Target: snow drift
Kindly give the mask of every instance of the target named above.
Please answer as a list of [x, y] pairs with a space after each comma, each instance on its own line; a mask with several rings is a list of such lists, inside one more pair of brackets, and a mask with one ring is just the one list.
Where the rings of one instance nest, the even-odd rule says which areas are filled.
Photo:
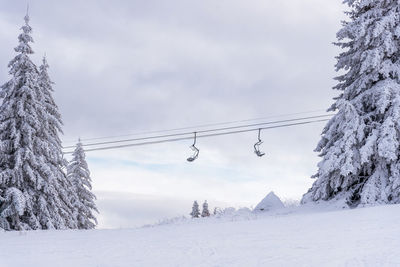
[[48, 267], [90, 267], [94, 266], [107, 267], [144, 266], [353, 266], [400, 266], [400, 255], [398, 251], [400, 244], [400, 205], [327, 211], [327, 207], [304, 206], [294, 209], [282, 209], [279, 214], [272, 212], [253, 214], [258, 217], [252, 220], [231, 221], [227, 219], [207, 218], [188, 220], [174, 224], [137, 229], [101, 230], [88, 230], [8, 232], [0, 232], [0, 266], [9, 267], [35, 266]]
[[259, 212], [270, 211], [284, 208], [284, 205], [280, 199], [276, 196], [274, 192], [271, 191], [254, 209], [254, 212]]

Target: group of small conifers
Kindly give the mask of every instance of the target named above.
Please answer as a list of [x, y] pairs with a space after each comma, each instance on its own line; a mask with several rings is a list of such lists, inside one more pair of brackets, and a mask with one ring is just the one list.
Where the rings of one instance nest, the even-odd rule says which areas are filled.
[[[210, 217], [210, 212], [209, 212], [207, 200], [203, 203], [202, 207], [203, 207], [201, 214], [200, 211], [199, 206], [197, 201], [194, 201], [192, 208], [192, 212], [190, 214], [192, 218], [200, 218], [200, 216], [203, 217]], [[219, 208], [215, 208], [214, 211], [214, 216], [217, 212], [217, 209]]]

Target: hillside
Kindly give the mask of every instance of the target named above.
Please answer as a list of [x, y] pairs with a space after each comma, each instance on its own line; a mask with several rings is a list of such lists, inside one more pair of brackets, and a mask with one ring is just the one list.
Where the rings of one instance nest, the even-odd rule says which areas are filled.
[[137, 266], [400, 266], [400, 255], [398, 251], [400, 244], [400, 205], [392, 205], [352, 210], [320, 211], [320, 209], [301, 208], [284, 210], [274, 214], [214, 219], [203, 219], [183, 221], [174, 224], [135, 229], [74, 231], [0, 232], [0, 266], [5, 267], [35, 266], [48, 267], [83, 267], [96, 266], [100, 267]]

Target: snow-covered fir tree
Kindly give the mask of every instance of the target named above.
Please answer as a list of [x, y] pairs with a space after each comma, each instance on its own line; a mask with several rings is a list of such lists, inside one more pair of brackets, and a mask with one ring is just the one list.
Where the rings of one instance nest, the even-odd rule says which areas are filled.
[[303, 197], [302, 203], [313, 201], [337, 199], [345, 199], [349, 206], [365, 205], [377, 203], [400, 203], [400, 48], [400, 9], [398, 0], [384, 0], [380, 1], [366, 0], [344, 0], [350, 6], [349, 21], [343, 23], [343, 27], [337, 34], [338, 41], [337, 45], [345, 50], [339, 55], [336, 67], [338, 71], [343, 70], [344, 74], [337, 77], [338, 83], [335, 89], [340, 90], [340, 95], [335, 99], [335, 103], [331, 106], [330, 111], [337, 111], [336, 115], [329, 121], [323, 131], [322, 138], [316, 149], [322, 157], [313, 187]]
[[197, 202], [198, 201], [194, 201], [192, 208], [192, 212], [190, 214], [192, 218], [198, 218], [200, 217], [200, 213], [199, 206]]
[[[41, 66], [39, 67], [38, 88], [39, 88], [38, 95], [44, 108], [43, 117], [41, 121], [42, 127], [42, 132], [41, 134], [44, 139], [48, 140], [49, 152], [45, 156], [49, 164], [54, 177], [57, 179], [60, 186], [59, 190], [60, 196], [64, 204], [67, 205], [69, 210], [75, 211], [72, 201], [75, 197], [75, 191], [70, 181], [66, 177], [64, 170], [66, 168], [67, 162], [63, 157], [61, 141], [59, 135], [62, 131], [62, 119], [57, 106], [53, 98], [52, 94], [54, 91], [52, 87], [53, 84], [48, 73], [49, 66], [45, 57], [43, 57]], [[77, 222], [75, 217], [65, 213], [66, 219], [66, 226], [69, 228], [77, 228]]]
[[98, 212], [95, 202], [96, 196], [90, 191], [92, 190], [90, 174], [87, 163], [85, 159], [85, 154], [80, 140], [77, 144], [72, 156], [72, 159], [69, 163], [67, 169], [67, 175], [68, 179], [72, 182], [77, 197], [73, 200], [73, 204], [76, 212], [75, 216], [77, 220], [78, 224], [78, 229], [93, 229], [97, 224], [97, 220], [94, 214], [94, 211]]
[[61, 147], [58, 137], [59, 121], [50, 114], [44, 100], [39, 80], [40, 75], [35, 64], [31, 61], [30, 55], [34, 53], [29, 43], [33, 42], [31, 35], [32, 29], [29, 25], [29, 16], [25, 15], [25, 25], [21, 28], [22, 32], [19, 36], [19, 45], [14, 49], [18, 54], [9, 64], [11, 79], [2, 86], [0, 94], [2, 101], [0, 109], [0, 227], [7, 230], [54, 229], [74, 228], [73, 211], [65, 186], [66, 178], [62, 171], [62, 158]]
[[210, 215], [209, 209], [208, 208], [208, 204], [206, 200], [203, 204], [203, 208], [202, 210], [201, 217], [209, 217]]

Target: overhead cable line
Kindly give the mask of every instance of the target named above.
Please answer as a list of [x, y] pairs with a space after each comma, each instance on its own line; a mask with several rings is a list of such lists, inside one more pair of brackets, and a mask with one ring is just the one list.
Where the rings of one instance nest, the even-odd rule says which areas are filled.
[[[329, 117], [334, 116], [331, 114], [327, 114], [323, 115], [313, 116], [285, 120], [265, 122], [259, 123], [242, 125], [211, 129], [196, 131], [197, 134], [223, 131], [236, 129], [254, 127], [273, 124], [284, 123], [296, 121], [306, 120], [313, 119]], [[188, 135], [194, 132], [182, 132], [184, 133], [179, 133], [163, 135], [159, 135], [146, 137], [136, 138], [112, 141], [100, 142], [85, 144], [83, 144], [84, 147], [104, 145], [121, 143], [137, 141], [141, 141], [155, 139], [174, 137], [183, 136]], [[76, 146], [67, 146], [63, 148], [66, 149], [73, 148]]]
[[[202, 128], [223, 125], [227, 125], [231, 124], [247, 122], [267, 119], [283, 117], [290, 116], [320, 112], [326, 112], [326, 110], [324, 109], [318, 109], [320, 110], [307, 111], [294, 113], [282, 114], [256, 118], [239, 120], [234, 121], [230, 121], [215, 123], [203, 124], [192, 126], [176, 128], [163, 130], [147, 131], [138, 132], [134, 133], [119, 135], [105, 136], [101, 137], [87, 138], [81, 138], [81, 141], [85, 142], [86, 141], [91, 141], [105, 139], [109, 139], [141, 135], [161, 133], [168, 132], [178, 131], [183, 130], [187, 130], [197, 128]], [[66, 143], [74, 143], [74, 141], [70, 141]]]
[[[197, 135], [197, 139], [202, 138], [212, 137], [219, 136], [236, 134], [249, 132], [256, 131], [287, 127], [294, 126], [310, 124], [315, 123], [328, 121], [330, 119], [322, 119], [318, 120], [315, 120], [303, 122], [293, 123], [273, 126], [257, 128], [248, 129], [232, 131], [225, 132], [219, 133], [213, 133], [209, 134]], [[116, 149], [130, 147], [148, 145], [164, 143], [174, 142], [193, 139], [193, 137], [178, 137], [180, 138], [175, 138], [160, 140], [150, 141], [138, 143], [127, 144], [112, 146], [102, 147], [89, 149], [85, 149], [85, 152], [91, 152], [96, 151]], [[72, 154], [74, 151], [68, 151], [63, 154]]]

